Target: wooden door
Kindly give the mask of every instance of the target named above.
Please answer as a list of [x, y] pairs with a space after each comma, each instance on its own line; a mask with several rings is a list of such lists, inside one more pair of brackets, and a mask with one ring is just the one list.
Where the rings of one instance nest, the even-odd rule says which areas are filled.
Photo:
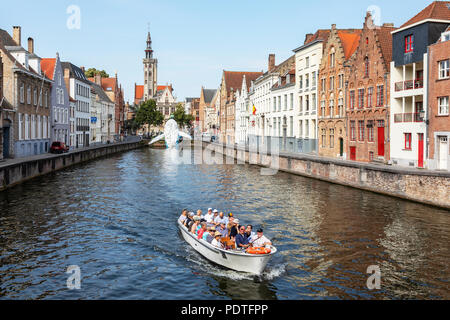
[[356, 161], [356, 148], [355, 146], [351, 146], [350, 149], [350, 160], [355, 161]]
[[385, 128], [383, 127], [378, 127], [378, 137], [377, 135], [378, 143], [378, 156], [383, 156], [384, 158], [385, 152]]
[[424, 153], [423, 146], [424, 148], [424, 143], [423, 139], [424, 137], [423, 133], [419, 133], [418, 136], [418, 166], [419, 168], [423, 168], [424, 163], [424, 159], [423, 158]]

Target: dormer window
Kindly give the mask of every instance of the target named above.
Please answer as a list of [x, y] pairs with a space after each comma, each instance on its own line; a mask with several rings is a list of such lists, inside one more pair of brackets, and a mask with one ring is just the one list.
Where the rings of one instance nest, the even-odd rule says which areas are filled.
[[441, 38], [441, 42], [450, 41], [450, 31], [443, 33]]
[[413, 35], [409, 35], [405, 37], [405, 53], [408, 53], [413, 52], [414, 46], [414, 37]]

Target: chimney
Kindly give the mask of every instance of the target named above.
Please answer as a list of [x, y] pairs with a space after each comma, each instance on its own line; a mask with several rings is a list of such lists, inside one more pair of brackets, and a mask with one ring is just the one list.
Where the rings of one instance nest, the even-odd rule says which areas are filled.
[[69, 68], [65, 68], [63, 71], [64, 75], [64, 80], [66, 87], [66, 89], [70, 97], [70, 70]]
[[28, 52], [31, 54], [35, 53], [34, 52], [34, 42], [33, 38], [29, 37], [28, 40]]
[[269, 73], [273, 68], [274, 70], [275, 64], [275, 54], [269, 54], [268, 63], [268, 69]]
[[394, 27], [394, 23], [385, 23], [384, 22], [383, 27]]
[[13, 26], [13, 39], [17, 46], [21, 46], [21, 27], [19, 26]]
[[99, 72], [95, 74], [94, 77], [94, 83], [95, 83], [100, 86], [101, 86], [102, 82], [102, 77], [100, 73]]
[[308, 43], [312, 38], [313, 36], [313, 34], [309, 33], [308, 35], [307, 33], [305, 39], [304, 44]]

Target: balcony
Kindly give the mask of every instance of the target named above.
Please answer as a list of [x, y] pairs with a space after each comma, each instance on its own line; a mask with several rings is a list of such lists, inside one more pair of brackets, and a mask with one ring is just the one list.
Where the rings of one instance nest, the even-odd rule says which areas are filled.
[[404, 123], [419, 122], [423, 122], [424, 113], [398, 113], [398, 114], [394, 114], [394, 123]]
[[407, 90], [418, 89], [423, 88], [423, 79], [419, 79], [415, 80], [409, 80], [395, 83], [395, 91], [398, 92], [405, 90]]

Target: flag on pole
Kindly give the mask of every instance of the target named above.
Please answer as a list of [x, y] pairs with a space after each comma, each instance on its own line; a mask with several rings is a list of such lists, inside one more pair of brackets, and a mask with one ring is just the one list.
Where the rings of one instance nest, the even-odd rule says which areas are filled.
[[256, 115], [256, 110], [257, 112], [255, 105], [253, 105], [253, 115]]

